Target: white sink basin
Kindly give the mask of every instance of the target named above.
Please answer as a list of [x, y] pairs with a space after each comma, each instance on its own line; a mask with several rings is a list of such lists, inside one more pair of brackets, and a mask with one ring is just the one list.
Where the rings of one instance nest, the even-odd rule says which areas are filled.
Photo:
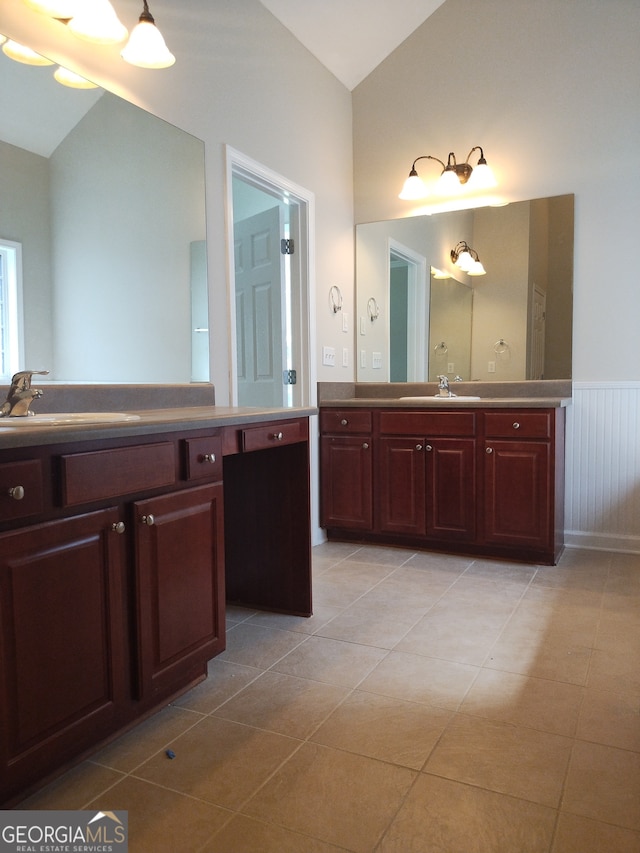
[[444, 403], [452, 403], [464, 401], [477, 401], [481, 399], [479, 396], [464, 396], [464, 395], [448, 397], [441, 397], [437, 395], [432, 395], [428, 396], [411, 396], [399, 397], [400, 400], [417, 402]]
[[38, 414], [30, 416], [0, 418], [0, 427], [25, 427], [50, 426], [72, 424], [91, 424], [114, 423], [139, 420], [139, 415], [129, 413], [111, 412], [74, 412], [70, 413]]

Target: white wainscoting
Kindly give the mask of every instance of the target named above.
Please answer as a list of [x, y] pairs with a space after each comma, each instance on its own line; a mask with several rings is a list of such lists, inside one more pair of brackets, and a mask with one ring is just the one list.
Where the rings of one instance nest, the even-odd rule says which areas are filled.
[[573, 387], [573, 404], [567, 408], [565, 535], [566, 546], [640, 553], [640, 381], [574, 382]]

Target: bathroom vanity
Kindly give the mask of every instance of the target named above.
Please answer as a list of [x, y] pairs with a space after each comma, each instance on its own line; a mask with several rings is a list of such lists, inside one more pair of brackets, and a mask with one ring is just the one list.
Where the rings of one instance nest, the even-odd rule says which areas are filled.
[[[556, 564], [563, 548], [565, 406], [570, 402], [570, 383], [505, 383], [487, 390], [466, 382], [460, 398], [438, 399], [434, 385], [423, 386], [358, 384], [351, 386], [351, 393], [334, 385], [321, 388], [320, 410], [321, 448], [321, 523], [330, 539], [346, 539], [408, 546], [447, 552]], [[481, 393], [477, 399], [463, 399], [472, 392]]]
[[311, 615], [308, 416], [314, 409], [239, 409], [206, 406], [138, 411], [135, 422], [1, 427], [0, 435], [0, 802], [9, 803], [204, 678], [208, 660], [225, 648], [225, 600], [305, 616]]

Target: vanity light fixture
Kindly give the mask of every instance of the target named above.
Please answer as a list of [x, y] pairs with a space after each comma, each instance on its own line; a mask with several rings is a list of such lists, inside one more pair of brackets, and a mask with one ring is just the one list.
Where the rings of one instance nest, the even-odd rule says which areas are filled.
[[111, 3], [107, 0], [86, 0], [79, 7], [76, 13], [68, 22], [69, 30], [75, 35], [84, 40], [100, 44], [116, 44], [125, 40], [129, 32], [119, 19]]
[[34, 10], [54, 18], [63, 20], [72, 18], [82, 3], [77, 0], [24, 0], [25, 4]]
[[2, 47], [3, 52], [10, 58], [21, 63], [36, 66], [43, 66], [54, 65], [53, 61], [46, 58], [37, 53], [30, 48], [8, 38], [5, 42]]
[[431, 266], [430, 271], [432, 277], [437, 280], [443, 280], [450, 279], [451, 277], [450, 273], [435, 267]]
[[59, 66], [54, 73], [54, 78], [61, 84], [71, 88], [80, 89], [91, 89], [98, 88], [98, 85], [72, 71], [61, 66]]
[[329, 291], [329, 302], [332, 312], [335, 314], [342, 310], [343, 300], [342, 294], [340, 289], [337, 285], [333, 285]]
[[[470, 190], [487, 189], [496, 186], [497, 182], [494, 175], [485, 158], [482, 147], [476, 146], [468, 153], [465, 163], [458, 163], [454, 153], [450, 151], [446, 164], [438, 158], [431, 155], [422, 155], [414, 160], [408, 177], [399, 196], [402, 200], [417, 200], [426, 197], [429, 193], [428, 189], [416, 170], [416, 163], [422, 159], [436, 160], [442, 167], [442, 171], [434, 187], [435, 192], [440, 195], [448, 195], [458, 193], [463, 185], [467, 185]], [[481, 153], [475, 168], [470, 165], [469, 161], [475, 151]]]
[[168, 49], [162, 35], [158, 29], [148, 7], [147, 0], [143, 0], [143, 10], [140, 16], [139, 21], [132, 31], [128, 43], [121, 52], [122, 58], [130, 64], [144, 68], [157, 69], [169, 67], [175, 63], [175, 57]]
[[450, 252], [451, 260], [457, 267], [471, 276], [485, 275], [486, 271], [479, 259], [477, 252], [473, 249], [464, 241], [460, 241], [456, 245]]

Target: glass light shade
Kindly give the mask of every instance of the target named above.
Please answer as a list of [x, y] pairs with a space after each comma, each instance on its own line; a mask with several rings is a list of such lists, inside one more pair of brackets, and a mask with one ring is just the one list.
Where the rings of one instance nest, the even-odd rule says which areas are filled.
[[485, 275], [486, 271], [483, 266], [479, 260], [473, 262], [470, 267], [466, 271], [469, 276], [474, 276]]
[[7, 40], [2, 49], [5, 54], [12, 59], [25, 64], [37, 66], [44, 66], [53, 65], [54, 62], [42, 56], [31, 49], [12, 40]]
[[439, 194], [446, 195], [456, 194], [460, 192], [461, 186], [459, 179], [456, 173], [453, 169], [445, 169], [437, 180], [435, 187], [436, 190]]
[[467, 251], [462, 251], [459, 255], [456, 264], [461, 270], [466, 272], [472, 267], [475, 262], [471, 254]]
[[114, 44], [124, 41], [128, 35], [128, 31], [118, 18], [109, 0], [84, 0], [77, 13], [71, 20], [68, 25], [69, 30], [75, 35], [85, 40], [102, 44]]
[[405, 182], [399, 198], [405, 200], [415, 200], [424, 198], [429, 194], [426, 186], [422, 180], [413, 169]]
[[67, 19], [72, 18], [79, 8], [81, 4], [78, 0], [24, 0], [25, 4], [34, 10], [54, 18]]
[[3, 44], [7, 39], [5, 35], [0, 34], [0, 44]]
[[497, 181], [491, 168], [486, 164], [478, 164], [473, 170], [466, 185], [471, 189], [488, 189], [497, 186]]
[[451, 278], [451, 275], [447, 272], [437, 268], [431, 266], [431, 274], [434, 279], [441, 280], [445, 280]]
[[56, 81], [68, 87], [79, 89], [91, 89], [98, 88], [97, 84], [92, 82], [70, 70], [63, 67], [59, 66], [54, 73], [54, 77]]
[[130, 64], [144, 68], [157, 69], [169, 67], [175, 63], [175, 56], [169, 51], [161, 34], [155, 24], [149, 21], [140, 20], [131, 33], [128, 43], [121, 52], [122, 58]]

